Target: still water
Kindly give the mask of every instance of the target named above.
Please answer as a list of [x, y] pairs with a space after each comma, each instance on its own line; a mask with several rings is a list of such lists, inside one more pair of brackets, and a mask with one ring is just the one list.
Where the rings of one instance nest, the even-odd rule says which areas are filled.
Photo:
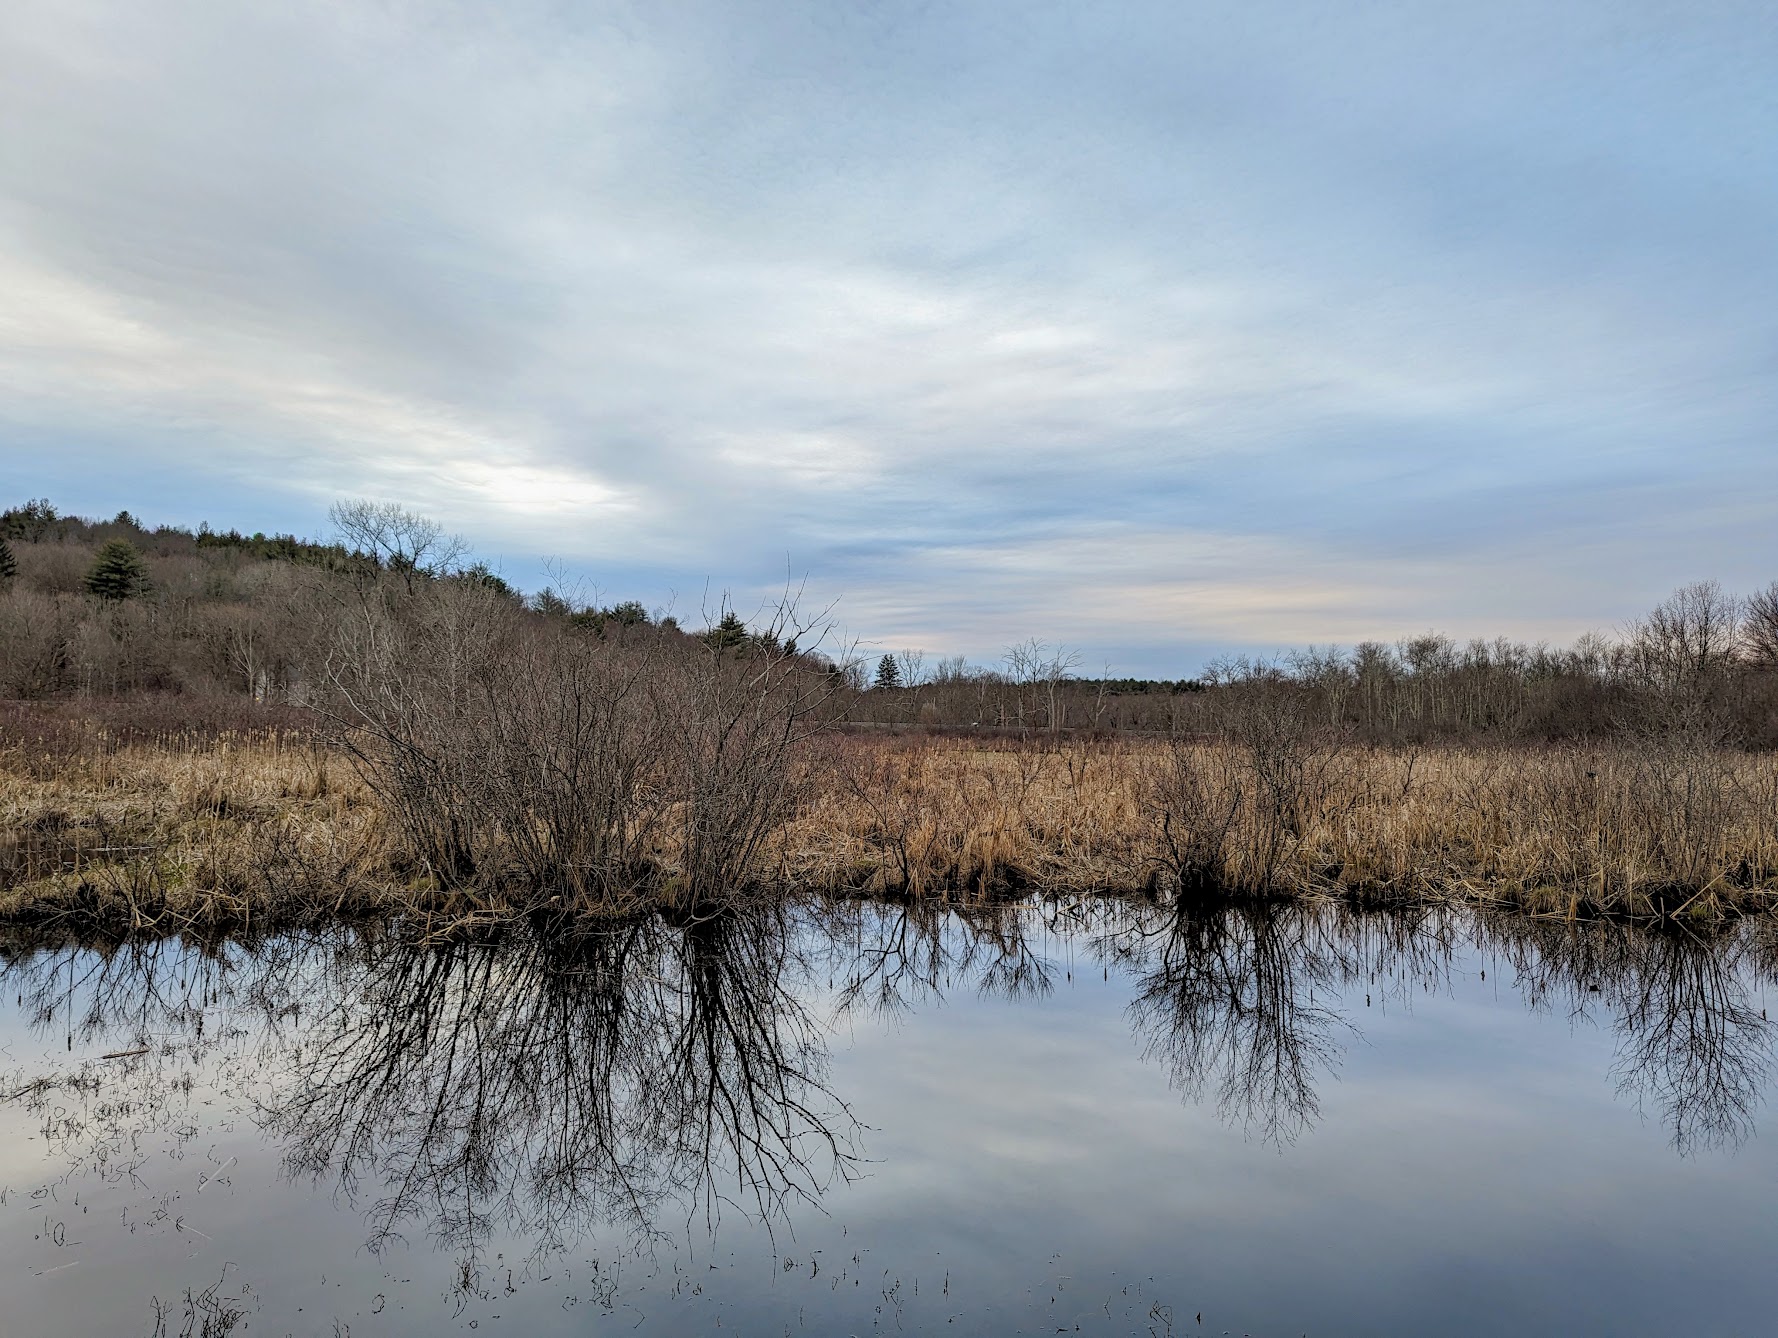
[[10, 1335], [575, 1333], [1768, 1334], [1778, 1331], [1778, 1138], [1761, 1135], [1773, 1082], [1778, 934], [1770, 925], [1701, 934], [1430, 911], [1409, 916], [1247, 905], [1194, 910], [1109, 901], [1015, 906], [967, 914], [850, 903], [782, 907], [691, 923], [640, 922], [571, 943], [518, 930], [485, 942], [422, 946], [389, 932], [339, 930], [252, 943], [0, 944], [0, 1332]]

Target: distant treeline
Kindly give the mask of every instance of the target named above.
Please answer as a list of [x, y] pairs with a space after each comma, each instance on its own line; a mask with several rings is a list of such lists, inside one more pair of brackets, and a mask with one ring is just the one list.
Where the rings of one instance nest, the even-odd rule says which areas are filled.
[[861, 659], [829, 644], [798, 648], [793, 623], [778, 611], [752, 626], [725, 606], [694, 631], [634, 600], [594, 606], [549, 589], [527, 596], [490, 570], [434, 523], [395, 506], [353, 502], [332, 509], [336, 538], [324, 543], [288, 535], [144, 525], [126, 510], [108, 521], [65, 515], [47, 501], [33, 500], [0, 512], [0, 696], [33, 697], [151, 692], [239, 696], [302, 706], [315, 702], [340, 654], [342, 617], [377, 590], [381, 599], [466, 592], [497, 600], [516, 616], [574, 634], [782, 658], [835, 679], [822, 715], [869, 725], [1045, 733], [1067, 731], [1207, 735], [1224, 733], [1241, 700], [1282, 697], [1319, 726], [1379, 741], [1588, 738], [1671, 725], [1676, 713], [1724, 744], [1778, 747], [1778, 584], [1741, 599], [1708, 582], [1685, 587], [1614, 637], [1589, 636], [1566, 648], [1499, 640], [1459, 642], [1436, 634], [1345, 649], [1314, 647], [1272, 659], [1216, 660], [1191, 679], [1082, 678], [1078, 653], [1034, 640], [1013, 647], [991, 668], [909, 652]]
[[1614, 637], [1588, 635], [1566, 648], [1496, 639], [1463, 642], [1436, 634], [1351, 648], [1313, 647], [1268, 659], [1226, 658], [1212, 661], [1197, 678], [1176, 681], [1079, 677], [1076, 653], [1033, 640], [1011, 648], [997, 667], [974, 667], [947, 659], [929, 669], [919, 651], [880, 658], [871, 686], [853, 706], [854, 719], [878, 724], [954, 728], [1221, 735], [1254, 697], [1283, 702], [1318, 726], [1378, 741], [1578, 739], [1685, 726], [1722, 743], [1767, 748], [1778, 746], [1778, 583], [1744, 599], [1707, 582], [1685, 586]]

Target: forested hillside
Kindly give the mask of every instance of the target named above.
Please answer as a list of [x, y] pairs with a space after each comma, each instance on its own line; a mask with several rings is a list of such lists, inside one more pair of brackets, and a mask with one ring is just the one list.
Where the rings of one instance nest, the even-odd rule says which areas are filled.
[[[357, 503], [333, 509], [338, 538], [323, 543], [287, 535], [143, 525], [126, 510], [107, 522], [67, 515], [45, 500], [32, 500], [0, 514], [0, 696], [31, 698], [159, 693], [236, 696], [298, 707], [311, 702], [338, 632], [341, 612], [385, 582], [412, 593], [423, 587], [455, 587], [490, 594], [518, 608], [525, 598], [432, 523], [400, 508]], [[653, 620], [638, 602], [607, 609], [583, 607], [545, 590], [529, 602], [538, 616], [599, 633], [609, 624], [648, 625]]]

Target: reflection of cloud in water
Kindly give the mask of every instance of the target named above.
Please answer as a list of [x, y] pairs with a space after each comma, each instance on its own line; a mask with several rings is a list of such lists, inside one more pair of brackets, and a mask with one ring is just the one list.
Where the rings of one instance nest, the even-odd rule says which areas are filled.
[[[546, 1252], [611, 1224], [643, 1243], [680, 1224], [710, 1231], [730, 1211], [776, 1226], [859, 1169], [860, 1128], [828, 1077], [829, 1023], [850, 1017], [899, 1018], [960, 992], [1040, 1017], [1001, 1046], [1028, 1068], [1043, 1063], [1028, 1035], [1069, 1018], [1054, 992], [1072, 969], [1130, 979], [1128, 1018], [1144, 1051], [1187, 1102], [1204, 1102], [1259, 1141], [1286, 1146], [1316, 1125], [1324, 1082], [1340, 1066], [1366, 1002], [1401, 1004], [1452, 988], [1455, 961], [1471, 947], [1508, 966], [1530, 1007], [1599, 1020], [1616, 1035], [1613, 1077], [1624, 1094], [1660, 1115], [1681, 1153], [1746, 1138], [1772, 1074], [1771, 1032], [1752, 991], [1775, 976], [1778, 938], [1749, 925], [1709, 938], [1678, 930], [1431, 912], [1401, 915], [1282, 903], [1197, 904], [1100, 901], [1067, 906], [954, 908], [854, 902], [756, 909], [683, 924], [643, 918], [566, 941], [519, 927], [484, 942], [425, 945], [345, 931], [207, 948], [176, 942], [10, 949], [0, 982], [39, 1033], [118, 1050], [149, 1048], [103, 1072], [135, 1087], [134, 1111], [166, 1121], [196, 1056], [226, 1057], [294, 1172], [338, 1185], [367, 1212], [374, 1242], [416, 1229], [471, 1256], [492, 1236], [515, 1231]], [[1039, 1175], [1053, 1157], [1086, 1158], [1089, 1146], [1068, 1133], [1091, 1116], [1090, 1094], [1045, 1089], [1037, 1071], [1022, 1099], [1042, 1103], [1042, 1126], [994, 1129], [996, 1155]], [[82, 1100], [80, 1090], [43, 1088], [21, 1100]], [[934, 1069], [926, 1083], [961, 1083], [973, 1076]], [[982, 1147], [980, 1129], [957, 1129], [958, 1145]]]

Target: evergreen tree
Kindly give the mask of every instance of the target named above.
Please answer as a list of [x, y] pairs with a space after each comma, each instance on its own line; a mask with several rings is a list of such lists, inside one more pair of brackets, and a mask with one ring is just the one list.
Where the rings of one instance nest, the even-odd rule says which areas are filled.
[[9, 544], [4, 536], [0, 534], [0, 588], [4, 588], [16, 576], [17, 568], [16, 559]]
[[744, 622], [733, 611], [726, 612], [716, 627], [706, 633], [706, 639], [710, 645], [719, 650], [733, 649], [744, 646], [749, 639]]
[[569, 603], [551, 588], [547, 587], [532, 597], [531, 606], [537, 612], [551, 617], [568, 618], [575, 612]]
[[454, 579], [464, 585], [488, 590], [504, 598], [523, 602], [520, 593], [485, 564], [478, 562], [456, 573]]
[[148, 586], [148, 574], [140, 552], [126, 540], [110, 540], [102, 546], [84, 580], [89, 592], [105, 600], [123, 600], [144, 592]]
[[880, 659], [877, 668], [874, 686], [879, 689], [893, 689], [902, 686], [900, 670], [893, 656], [885, 653]]
[[0, 513], [0, 533], [36, 542], [45, 538], [51, 528], [61, 518], [56, 508], [45, 499], [33, 499], [20, 506], [11, 507]]

